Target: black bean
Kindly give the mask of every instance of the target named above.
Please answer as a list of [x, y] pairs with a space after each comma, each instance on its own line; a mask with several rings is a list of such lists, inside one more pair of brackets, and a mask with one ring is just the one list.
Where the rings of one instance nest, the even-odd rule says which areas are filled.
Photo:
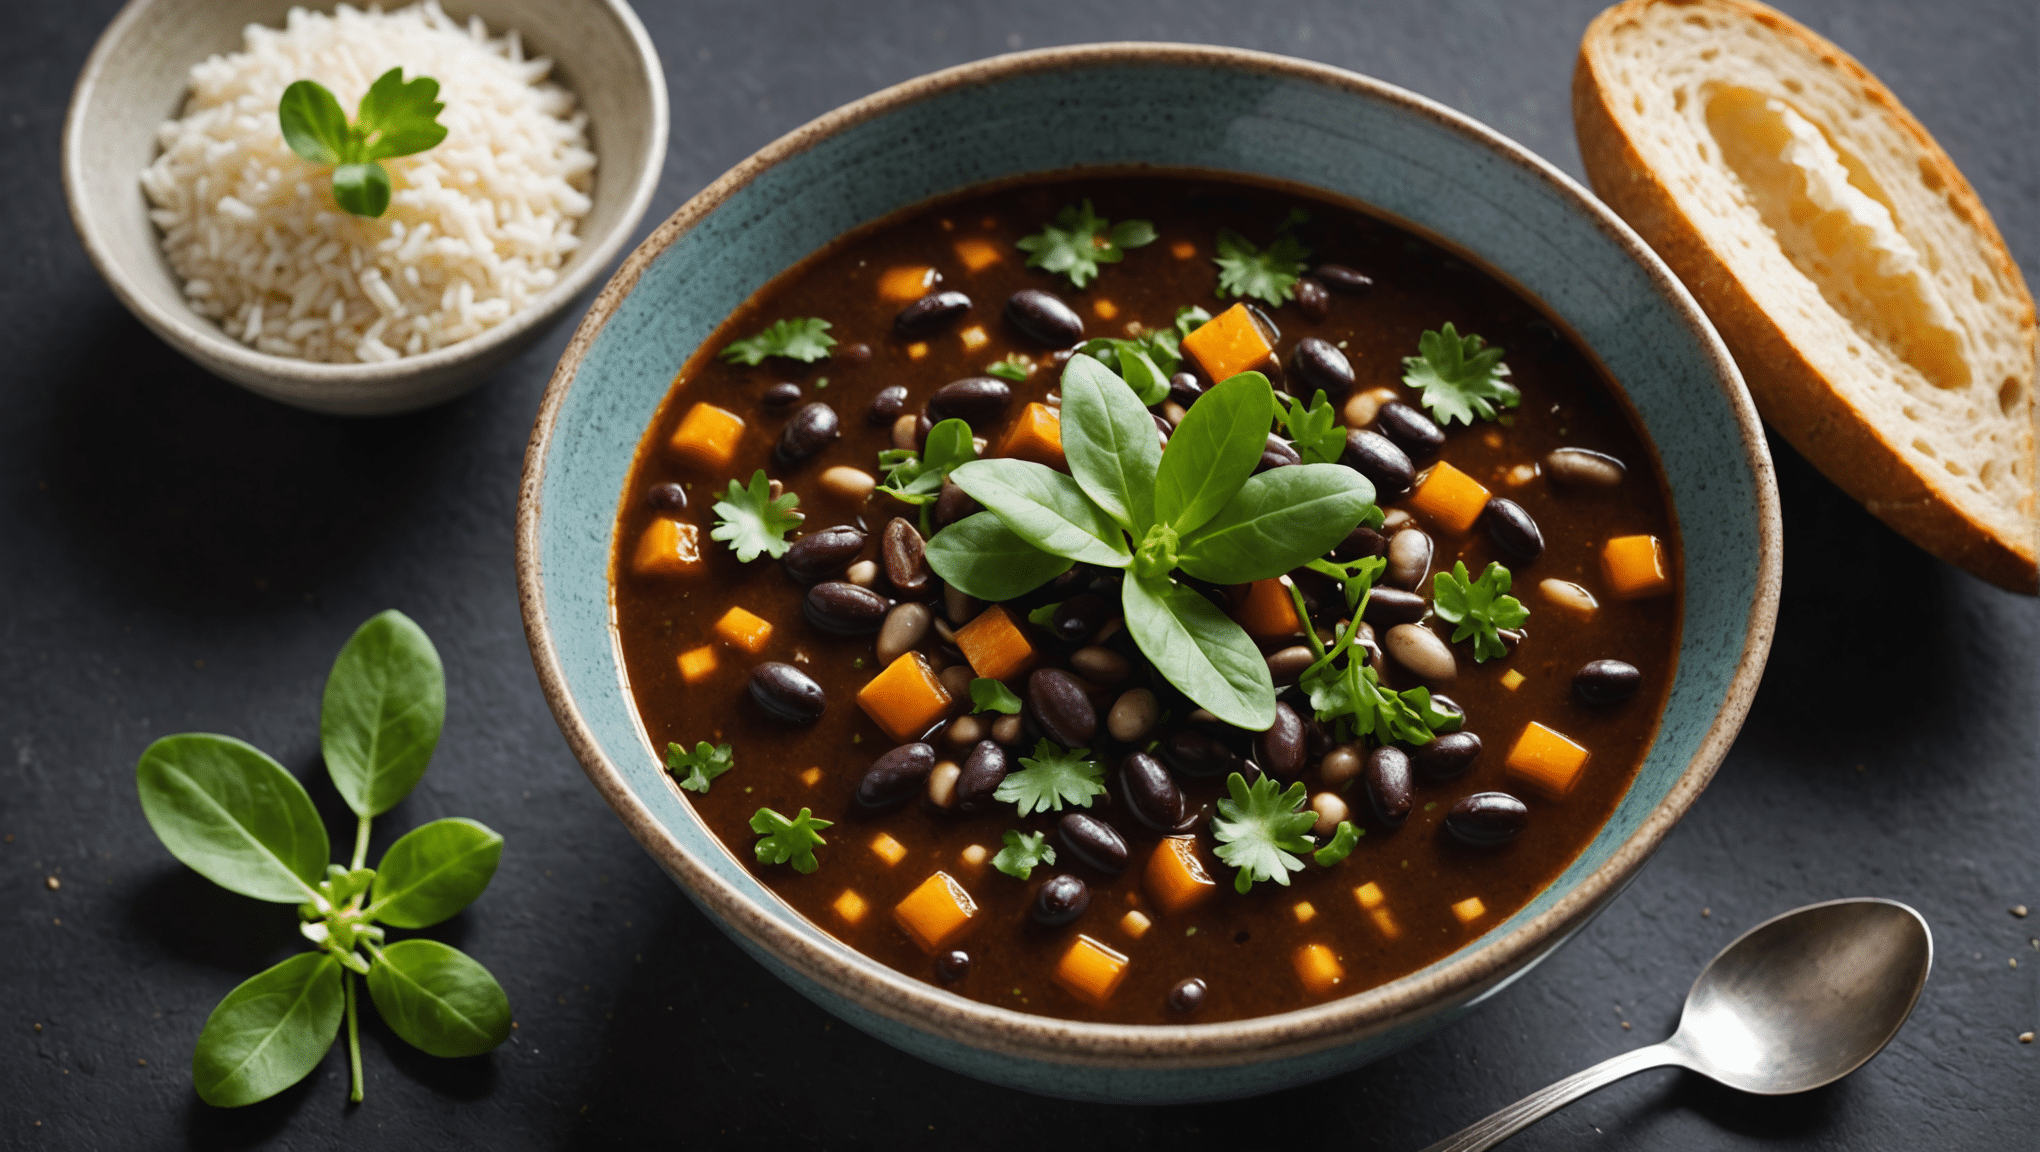
[[1336, 560], [1348, 563], [1366, 557], [1384, 555], [1387, 547], [1387, 538], [1376, 529], [1362, 525], [1355, 527], [1345, 540], [1332, 550], [1332, 557]]
[[959, 949], [945, 952], [934, 961], [934, 968], [937, 979], [942, 983], [955, 983], [969, 974], [972, 961], [968, 952]]
[[1166, 997], [1166, 1005], [1170, 1011], [1185, 1015], [1194, 1013], [1201, 1007], [1206, 997], [1207, 989], [1206, 981], [1194, 977], [1180, 981], [1171, 988]]
[[1086, 640], [1104, 624], [1107, 613], [1105, 604], [1101, 597], [1090, 593], [1081, 593], [1060, 603], [1051, 616], [1049, 630], [1057, 639], [1074, 644]]
[[960, 291], [930, 292], [906, 306], [895, 318], [894, 329], [902, 337], [913, 338], [934, 333], [954, 323], [971, 309], [972, 303], [969, 297]]
[[951, 418], [961, 419], [976, 429], [996, 421], [1002, 416], [1011, 398], [1011, 386], [1005, 381], [989, 375], [956, 380], [938, 389], [928, 401], [925, 414], [932, 423]]
[[771, 716], [794, 723], [809, 723], [820, 717], [826, 706], [826, 696], [821, 686], [803, 672], [791, 665], [777, 662], [766, 662], [753, 669], [749, 679], [749, 692], [752, 699]]
[[1437, 455], [1445, 443], [1445, 432], [1427, 414], [1415, 407], [1398, 400], [1393, 400], [1379, 407], [1374, 421], [1377, 428], [1400, 447], [1415, 461], [1428, 461]]
[[1073, 812], [1064, 815], [1059, 822], [1058, 831], [1063, 845], [1077, 861], [1108, 874], [1116, 875], [1126, 871], [1130, 857], [1128, 846], [1117, 830], [1103, 821], [1087, 814]]
[[1173, 831], [1185, 820], [1184, 799], [1173, 778], [1163, 765], [1145, 752], [1132, 752], [1121, 763], [1119, 797], [1141, 823], [1155, 830], [1165, 832]]
[[919, 792], [937, 762], [936, 752], [930, 744], [916, 742], [899, 746], [878, 757], [860, 780], [856, 793], [857, 802], [866, 809], [877, 810], [893, 807], [903, 803]]
[[796, 383], [788, 381], [772, 384], [762, 395], [761, 400], [763, 407], [770, 411], [777, 411], [789, 408], [800, 400], [802, 394], [800, 386]]
[[1173, 733], [1163, 741], [1159, 750], [1162, 758], [1178, 771], [1192, 777], [1214, 777], [1242, 769], [1243, 761], [1239, 754], [1208, 734], [1186, 727]]
[[1333, 291], [1353, 295], [1363, 294], [1372, 288], [1373, 282], [1370, 277], [1344, 265], [1328, 263], [1319, 266], [1312, 271], [1312, 276]]
[[914, 525], [902, 517], [894, 517], [883, 529], [880, 553], [885, 573], [895, 589], [906, 597], [915, 597], [927, 590], [933, 577], [925, 557], [925, 542]]
[[1574, 692], [1583, 702], [1593, 705], [1611, 705], [1626, 701], [1635, 695], [1641, 684], [1640, 669], [1628, 663], [1611, 659], [1602, 659], [1590, 662], [1577, 671], [1572, 682]]
[[1058, 874], [1048, 879], [1036, 892], [1030, 911], [1032, 918], [1039, 923], [1052, 926], [1068, 924], [1081, 916], [1088, 907], [1091, 899], [1089, 887], [1078, 877], [1068, 874]]
[[933, 520], [937, 528], [945, 527], [980, 511], [980, 505], [945, 475], [934, 509]]
[[1290, 364], [1300, 380], [1300, 392], [1306, 394], [1318, 389], [1324, 390], [1335, 406], [1350, 393], [1355, 384], [1355, 375], [1347, 356], [1334, 344], [1316, 337], [1306, 337], [1297, 343]]
[[1050, 739], [1066, 748], [1089, 747], [1097, 731], [1098, 719], [1096, 711], [1076, 677], [1060, 669], [1044, 668], [1035, 670], [1028, 679], [1026, 696], [1028, 713], [1037, 728]]
[[1392, 745], [1384, 745], [1373, 750], [1367, 757], [1362, 779], [1370, 810], [1376, 821], [1384, 828], [1394, 830], [1402, 826], [1410, 813], [1413, 803], [1410, 759], [1403, 749]]
[[684, 485], [674, 482], [663, 482], [652, 486], [646, 493], [646, 504], [656, 510], [670, 512], [684, 511], [689, 503]]
[[872, 356], [872, 350], [868, 344], [860, 342], [839, 346], [833, 350], [831, 356], [832, 361], [853, 365], [868, 362]]
[[1375, 485], [1377, 501], [1392, 501], [1407, 494], [1414, 479], [1415, 469], [1408, 455], [1392, 441], [1378, 433], [1361, 429], [1349, 429], [1341, 462], [1365, 475]]
[[1519, 504], [1504, 497], [1492, 497], [1481, 514], [1489, 536], [1502, 550], [1522, 561], [1532, 561], [1542, 554], [1545, 546], [1539, 529], [1535, 522]]
[[989, 812], [996, 804], [993, 794], [1010, 770], [1010, 762], [1004, 749], [995, 741], [985, 740], [975, 745], [963, 763], [957, 785], [958, 809], [965, 813]]
[[1256, 741], [1257, 761], [1270, 773], [1284, 780], [1292, 779], [1301, 772], [1307, 757], [1306, 737], [1302, 720], [1288, 702], [1278, 701], [1275, 707], [1275, 718], [1270, 728], [1260, 734]]
[[1271, 348], [1280, 342], [1281, 332], [1270, 315], [1254, 302], [1244, 302], [1248, 314], [1262, 334]]
[[1270, 432], [1266, 440], [1263, 452], [1255, 468], [1255, 472], [1262, 472], [1276, 467], [1300, 465], [1302, 461], [1300, 454], [1290, 442]]
[[1311, 277], [1301, 277], [1295, 285], [1295, 301], [1301, 311], [1308, 317], [1315, 320], [1322, 320], [1328, 315], [1330, 307], [1329, 293], [1323, 284]]
[[1477, 734], [1466, 730], [1438, 735], [1430, 742], [1410, 748], [1409, 755], [1412, 765], [1419, 776], [1428, 782], [1443, 782], [1459, 777], [1469, 770], [1481, 752], [1481, 741]]
[[1035, 341], [1052, 348], [1064, 348], [1082, 341], [1084, 334], [1084, 325], [1080, 316], [1061, 299], [1052, 293], [1038, 289], [1023, 289], [1010, 296], [1005, 306], [1005, 315], [1020, 331]]
[[873, 399], [867, 415], [868, 422], [874, 426], [889, 426], [894, 423], [904, 410], [908, 395], [907, 389], [902, 385], [895, 384], [880, 390]]
[[1193, 405], [1202, 394], [1203, 389], [1196, 376], [1187, 372], [1178, 372], [1171, 376], [1169, 398], [1187, 410]]
[[1511, 795], [1500, 792], [1482, 792], [1465, 797], [1452, 805], [1444, 820], [1445, 829], [1463, 844], [1484, 847], [1504, 843], [1519, 834], [1527, 824], [1528, 812], [1523, 802]]
[[803, 604], [803, 617], [816, 627], [835, 635], [856, 636], [875, 634], [882, 625], [891, 605], [885, 598], [867, 588], [843, 581], [817, 583], [807, 591]]
[[1173, 427], [1161, 413], [1151, 413], [1151, 418], [1157, 430], [1161, 446], [1165, 451], [1167, 446]]
[[1418, 593], [1382, 586], [1371, 589], [1362, 620], [1378, 629], [1383, 630], [1401, 624], [1412, 624], [1422, 619], [1428, 606], [1424, 597]]
[[854, 562], [865, 545], [865, 534], [854, 526], [838, 525], [803, 536], [793, 542], [781, 559], [787, 574], [803, 584], [812, 584], [840, 574]]
[[817, 401], [803, 406], [794, 412], [782, 433], [774, 454], [774, 462], [782, 469], [812, 458], [840, 436], [840, 423], [836, 412], [828, 404]]
[[1295, 684], [1301, 673], [1316, 661], [1316, 657], [1310, 648], [1300, 645], [1293, 645], [1268, 655], [1265, 658], [1273, 684], [1279, 688]]
[[1565, 447], [1554, 450], [1545, 457], [1543, 463], [1544, 472], [1550, 479], [1564, 485], [1581, 485], [1590, 487], [1611, 488], [1622, 484], [1626, 471], [1625, 465], [1615, 457], [1583, 448]]

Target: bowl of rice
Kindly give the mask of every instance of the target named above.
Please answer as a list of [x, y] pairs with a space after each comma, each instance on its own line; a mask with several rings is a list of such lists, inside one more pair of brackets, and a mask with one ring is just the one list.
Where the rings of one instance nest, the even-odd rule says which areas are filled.
[[[669, 123], [664, 77], [648, 35], [624, 0], [427, 0], [386, 8], [279, 0], [131, 0], [103, 34], [79, 77], [65, 125], [63, 171], [72, 218], [87, 252], [125, 306], [171, 345], [213, 373], [285, 404], [334, 414], [377, 415], [420, 409], [468, 391], [534, 341], [615, 258], [646, 211], [662, 168]], [[387, 207], [375, 217], [347, 211], [334, 196], [334, 165], [308, 161], [285, 141], [277, 108], [287, 87], [304, 79], [325, 87], [349, 119], [378, 76], [400, 67], [402, 80], [434, 79], [444, 139], [420, 152], [379, 159], [390, 189]]]

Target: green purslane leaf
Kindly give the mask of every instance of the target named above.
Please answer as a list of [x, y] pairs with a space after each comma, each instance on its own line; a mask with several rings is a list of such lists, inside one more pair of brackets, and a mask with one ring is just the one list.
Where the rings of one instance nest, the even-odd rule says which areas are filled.
[[1229, 725], [1262, 732], [1274, 722], [1276, 694], [1263, 656], [1244, 630], [1201, 594], [1169, 579], [1133, 577], [1122, 582], [1122, 602], [1126, 625], [1139, 648], [1185, 695]]
[[1179, 561], [1184, 571], [1197, 578], [1219, 584], [1237, 584], [1279, 576], [1322, 556], [1343, 541], [1373, 502], [1374, 487], [1362, 474], [1341, 465], [1320, 463], [1277, 467], [1251, 477], [1211, 521], [1181, 541]]
[[1047, 844], [1045, 833], [1024, 833], [1017, 830], [1008, 830], [1002, 836], [1004, 846], [992, 859], [993, 866], [999, 871], [1020, 880], [1028, 880], [1034, 867], [1054, 864], [1056, 859], [1055, 849]]
[[1000, 680], [979, 677], [971, 680], [970, 691], [973, 712], [995, 712], [1007, 715], [1014, 715], [1021, 712], [1023, 705], [1021, 700]]
[[1066, 276], [1074, 287], [1081, 289], [1097, 276], [1100, 265], [1122, 261], [1125, 251], [1151, 244], [1157, 236], [1151, 223], [1141, 220], [1124, 221], [1115, 226], [1096, 214], [1089, 198], [1076, 205], [1066, 206], [1042, 232], [1018, 240], [1017, 247], [1029, 253], [1026, 267], [1039, 267]]
[[940, 531], [926, 543], [926, 559], [931, 569], [950, 585], [975, 598], [989, 602], [1000, 602], [1024, 595], [1073, 567], [1074, 560], [1044, 551], [1012, 530], [994, 512], [979, 512]]
[[1016, 356], [1009, 356], [987, 366], [986, 370], [987, 374], [1013, 382], [1024, 382], [1031, 373], [1031, 364], [1021, 360]]
[[1277, 393], [1278, 409], [1277, 416], [1304, 463], [1336, 463], [1341, 459], [1346, 445], [1346, 431], [1338, 425], [1336, 415], [1323, 390], [1317, 390], [1308, 408], [1300, 399], [1285, 393]]
[[813, 848], [827, 844], [818, 831], [832, 826], [833, 822], [816, 818], [805, 806], [792, 820], [769, 808], [760, 807], [750, 820], [751, 829], [762, 836], [755, 846], [756, 859], [763, 865], [790, 863], [797, 873], [806, 874], [814, 872], [818, 866]]
[[386, 852], [375, 871], [369, 911], [382, 922], [401, 928], [423, 928], [446, 920], [478, 898], [492, 879], [502, 856], [503, 837], [479, 822], [464, 818], [444, 818], [417, 827], [398, 839]]
[[[1132, 375], [1123, 383], [1094, 358], [1080, 354], [1071, 357], [1062, 377], [1063, 408], [1062, 445], [1074, 479], [1086, 497], [1122, 528], [1139, 534], [1154, 523], [1154, 486], [1162, 454], [1154, 422], [1141, 400], [1130, 389]], [[1121, 365], [1135, 372], [1152, 371], [1137, 354], [1122, 354]], [[1161, 386], [1164, 396], [1168, 388], [1165, 380]]]
[[1272, 881], [1287, 887], [1289, 873], [1303, 870], [1305, 864], [1296, 853], [1311, 852], [1314, 843], [1303, 834], [1315, 824], [1316, 813], [1301, 809], [1308, 795], [1303, 782], [1292, 783], [1285, 792], [1272, 776], [1261, 776], [1250, 788], [1237, 771], [1227, 778], [1228, 798], [1220, 799], [1210, 827], [1219, 843], [1215, 854], [1236, 869], [1235, 890], [1243, 895], [1257, 882]]
[[1515, 408], [1521, 403], [1521, 391], [1506, 380], [1510, 370], [1502, 361], [1503, 349], [1485, 346], [1484, 338], [1470, 333], [1462, 338], [1449, 321], [1438, 331], [1425, 330], [1419, 338], [1419, 356], [1404, 358], [1404, 384], [1422, 391], [1421, 401], [1442, 426], [1457, 421], [1470, 425], [1476, 419], [1497, 419], [1498, 407]]
[[1089, 498], [1074, 478], [1033, 462], [1004, 458], [977, 461], [957, 467], [950, 479], [1025, 540], [1041, 550], [1076, 561], [1108, 567], [1124, 567], [1131, 562], [1131, 551], [1120, 528]]
[[921, 453], [903, 449], [890, 449], [880, 452], [880, 464], [887, 471], [879, 488], [902, 502], [918, 505], [931, 503], [939, 498], [942, 482], [954, 468], [977, 458], [971, 428], [963, 420], [952, 418], [936, 423], [930, 430]]
[[244, 742], [225, 736], [193, 733], [161, 738], [147, 748], [137, 764], [137, 784], [144, 814], [155, 833], [175, 857], [221, 887], [258, 900], [296, 904], [313, 896], [330, 860], [330, 846], [324, 826], [302, 785], [270, 757]]
[[1120, 378], [1133, 393], [1143, 407], [1150, 407], [1161, 403], [1168, 398], [1170, 385], [1167, 377], [1150, 357], [1139, 349], [1122, 347], [1116, 352]]
[[405, 84], [401, 68], [392, 68], [375, 80], [358, 105], [356, 120], [351, 126], [333, 93], [312, 80], [299, 80], [288, 86], [278, 104], [279, 125], [285, 142], [293, 152], [311, 163], [333, 165], [332, 189], [336, 204], [353, 215], [380, 217], [390, 202], [392, 187], [388, 172], [378, 161], [429, 150], [444, 139], [448, 130], [435, 119], [445, 106], [437, 101], [438, 81], [420, 76]]
[[400, 612], [386, 609], [361, 625], [338, 654], [326, 683], [321, 708], [321, 745], [326, 767], [343, 799], [358, 816], [370, 817], [386, 812], [411, 792], [426, 769], [442, 732], [445, 712], [444, 668], [431, 640], [415, 622]]
[[1259, 249], [1244, 237], [1229, 229], [1219, 229], [1214, 260], [1219, 268], [1218, 294], [1237, 298], [1255, 297], [1273, 306], [1278, 306], [1293, 298], [1295, 285], [1307, 268], [1306, 259], [1311, 253], [1289, 230], [1286, 223], [1284, 229], [1265, 250]]
[[379, 217], [387, 209], [392, 193], [392, 186], [387, 172], [379, 162], [341, 164], [335, 167], [332, 178], [332, 190], [337, 204], [352, 215], [372, 218]]
[[809, 363], [828, 358], [831, 348], [838, 342], [826, 333], [833, 326], [826, 320], [810, 317], [782, 318], [754, 336], [732, 342], [721, 351], [720, 358], [726, 362], [756, 365], [773, 356]]
[[1328, 867], [1346, 860], [1364, 833], [1349, 821], [1340, 821], [1330, 842], [1313, 853], [1313, 859], [1319, 866]]
[[1273, 389], [1259, 372], [1247, 372], [1227, 379], [1200, 397], [1177, 426], [1162, 457], [1155, 479], [1155, 521], [1172, 525], [1179, 534], [1188, 535], [1216, 515], [1248, 479], [1266, 447], [1266, 432], [1273, 417]]
[[441, 143], [447, 134], [447, 128], [435, 122], [444, 105], [436, 100], [440, 86], [434, 78], [420, 76], [407, 83], [403, 80], [401, 68], [392, 68], [376, 79], [358, 105], [356, 131], [361, 141], [361, 158], [372, 161], [423, 152]]
[[399, 1037], [428, 1054], [441, 1057], [462, 1057], [483, 1054], [504, 1042], [510, 1033], [511, 1011], [505, 992], [485, 967], [460, 951], [432, 939], [407, 939], [378, 950], [367, 976], [368, 989], [379, 1013]]
[[1049, 740], [1040, 739], [1032, 757], [1020, 757], [1021, 769], [1008, 774], [993, 793], [995, 801], [1016, 803], [1018, 815], [1025, 816], [1037, 811], [1060, 811], [1065, 803], [1087, 809], [1097, 796], [1105, 794], [1103, 765], [1089, 757], [1089, 750], [1081, 748], [1064, 750]]
[[787, 492], [775, 498], [770, 493], [770, 483], [763, 469], [757, 469], [746, 486], [731, 479], [723, 499], [713, 504], [716, 522], [710, 533], [711, 538], [728, 544], [740, 562], [749, 563], [762, 554], [778, 559], [792, 546], [786, 535], [802, 523], [805, 517], [795, 510], [799, 502], [797, 494]]
[[316, 164], [339, 164], [350, 145], [346, 115], [337, 99], [328, 89], [313, 81], [299, 80], [286, 87], [279, 103], [279, 119], [282, 134], [288, 147], [301, 158]]
[[290, 958], [237, 985], [208, 1016], [194, 1050], [191, 1071], [194, 1088], [205, 1103], [221, 1107], [239, 1107], [270, 1097], [303, 1079], [322, 1059], [337, 1035], [344, 1007], [341, 965], [331, 954], [310, 951]]
[[1475, 658], [1478, 663], [1505, 656], [1508, 650], [1499, 635], [1499, 630], [1517, 628], [1528, 618], [1529, 610], [1516, 598], [1507, 594], [1512, 582], [1510, 571], [1498, 563], [1492, 561], [1477, 580], [1471, 579], [1464, 561], [1457, 561], [1450, 572], [1438, 572], [1434, 578], [1434, 609], [1439, 618], [1457, 625], [1450, 639], [1455, 643], [1470, 637], [1475, 638]]
[[679, 787], [704, 794], [709, 792], [712, 781], [733, 768], [733, 747], [729, 744], [711, 745], [702, 740], [691, 753], [678, 743], [668, 743], [664, 766], [676, 777]]

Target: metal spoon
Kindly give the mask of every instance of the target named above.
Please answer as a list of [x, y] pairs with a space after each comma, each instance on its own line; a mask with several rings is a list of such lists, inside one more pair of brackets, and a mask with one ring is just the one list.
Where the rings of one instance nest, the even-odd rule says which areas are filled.
[[1712, 960], [1689, 992], [1678, 1029], [1667, 1041], [1621, 1054], [1539, 1091], [1423, 1151], [1475, 1152], [1492, 1146], [1569, 1102], [1638, 1071], [1668, 1065], [1680, 1066], [1742, 1091], [1765, 1095], [1791, 1094], [1818, 1088], [1846, 1076], [1879, 1052], [1899, 1031], [1924, 987], [1932, 961], [1932, 936], [1923, 918], [1907, 905], [1881, 899], [1859, 898], [1815, 904], [1782, 914], [1746, 932]]

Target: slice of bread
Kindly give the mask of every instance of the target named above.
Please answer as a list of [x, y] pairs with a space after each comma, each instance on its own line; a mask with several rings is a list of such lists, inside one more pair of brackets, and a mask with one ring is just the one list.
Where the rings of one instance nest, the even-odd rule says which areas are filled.
[[2040, 593], [2034, 428], [2035, 318], [2033, 301], [1984, 206], [1944, 152], [1881, 82], [1835, 46], [1769, 7], [1746, 0], [1627, 0], [1596, 17], [1584, 36], [1574, 81], [1573, 110], [1580, 147], [1593, 188], [1667, 261], [1702, 305], [1739, 363], [1761, 413], [1794, 447], [1878, 517], [1937, 556], [2010, 590]]

